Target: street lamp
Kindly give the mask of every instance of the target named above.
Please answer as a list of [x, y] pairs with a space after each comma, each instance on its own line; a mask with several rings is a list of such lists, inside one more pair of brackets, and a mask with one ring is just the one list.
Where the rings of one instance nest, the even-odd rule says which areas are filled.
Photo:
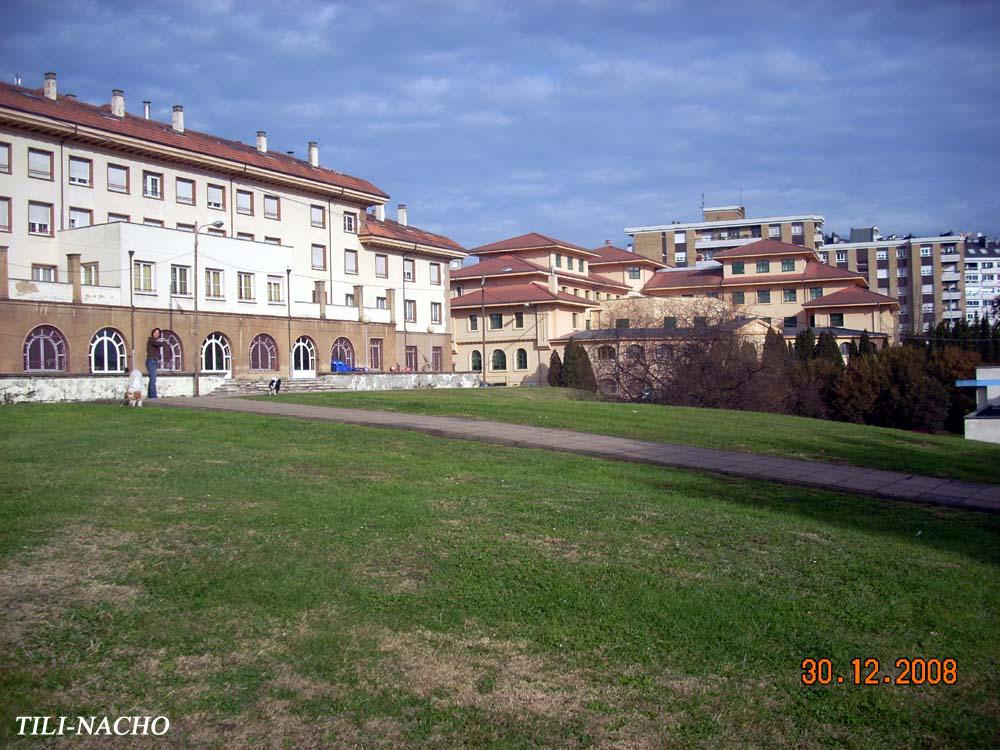
[[[200, 231], [206, 228], [219, 228], [223, 227], [223, 221], [218, 220], [206, 225], [195, 224], [194, 233], [193, 289], [193, 318], [192, 327], [194, 331], [196, 344], [199, 337], [198, 324], [198, 243]], [[200, 396], [200, 382], [201, 348], [196, 346], [193, 391], [195, 396]]]

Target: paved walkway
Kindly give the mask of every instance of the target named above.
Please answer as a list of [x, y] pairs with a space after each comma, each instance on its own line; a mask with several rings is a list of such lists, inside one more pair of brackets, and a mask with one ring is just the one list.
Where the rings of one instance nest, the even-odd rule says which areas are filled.
[[835, 491], [844, 491], [927, 504], [942, 505], [989, 512], [1000, 512], [1000, 486], [852, 466], [655, 442], [482, 420], [297, 404], [284, 401], [260, 400], [208, 396], [196, 398], [166, 398], [145, 402], [150, 405], [271, 415], [418, 431], [449, 438], [472, 440], [509, 446], [553, 450], [619, 460], [698, 470]]

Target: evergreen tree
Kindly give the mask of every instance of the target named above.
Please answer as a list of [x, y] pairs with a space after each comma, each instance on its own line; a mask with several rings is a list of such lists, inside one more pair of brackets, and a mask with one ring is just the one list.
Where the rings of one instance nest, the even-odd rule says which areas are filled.
[[564, 382], [566, 387], [593, 392], [597, 391], [597, 381], [588, 355], [585, 348], [571, 339], [564, 350], [563, 375]]
[[877, 350], [870, 337], [866, 328], [862, 333], [858, 348], [858, 354], [862, 357], [868, 357], [876, 355]]
[[859, 357], [859, 348], [857, 343], [852, 339], [849, 345], [849, 360], [853, 360]]
[[801, 361], [808, 361], [812, 359], [816, 356], [816, 340], [815, 333], [812, 327], [808, 327], [807, 329], [797, 334], [795, 344], [795, 350], [797, 358]]
[[549, 368], [547, 376], [548, 385], [554, 387], [565, 387], [564, 371], [562, 361], [557, 351], [553, 350], [550, 357]]
[[816, 351], [816, 358], [827, 361], [841, 368], [845, 365], [843, 359], [835, 338], [831, 333], [824, 332], [820, 335]]

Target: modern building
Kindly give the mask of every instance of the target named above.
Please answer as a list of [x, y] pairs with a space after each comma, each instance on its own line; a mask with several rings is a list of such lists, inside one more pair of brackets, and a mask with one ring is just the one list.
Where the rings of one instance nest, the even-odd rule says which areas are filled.
[[331, 371], [332, 361], [373, 369], [452, 370], [452, 346], [449, 322], [449, 264], [467, 253], [451, 239], [409, 226], [405, 206], [400, 205], [396, 221], [384, 218], [388, 195], [370, 182], [321, 166], [318, 144], [309, 142], [307, 160], [270, 150], [265, 130], [249, 145], [186, 129], [183, 107], [174, 106], [171, 123], [152, 120], [148, 101], [141, 116], [127, 112], [124, 93], [114, 89], [109, 103], [99, 107], [58, 92], [56, 74], [48, 73], [40, 90], [0, 83], [0, 331], [6, 343], [0, 350], [0, 373], [69, 373], [118, 374], [143, 363], [145, 336], [159, 326], [170, 344], [161, 366], [166, 372], [244, 377], [308, 377]]
[[966, 237], [964, 257], [965, 317], [969, 323], [977, 319], [988, 318], [992, 323], [1000, 322], [1000, 314], [993, 305], [1000, 296], [1000, 241], [987, 239], [983, 234]]
[[699, 222], [672, 222], [668, 224], [626, 227], [624, 232], [632, 237], [635, 253], [675, 268], [693, 267], [698, 259], [709, 260], [718, 252], [754, 242], [761, 239], [769, 239], [814, 249], [823, 246], [823, 216], [814, 214], [755, 218], [747, 218], [744, 206], [724, 206], [703, 209], [703, 220]]

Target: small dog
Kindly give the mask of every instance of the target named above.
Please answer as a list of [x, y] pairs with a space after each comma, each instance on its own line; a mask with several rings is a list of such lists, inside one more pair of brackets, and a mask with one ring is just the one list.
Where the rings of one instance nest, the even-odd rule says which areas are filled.
[[268, 391], [269, 395], [276, 395], [280, 393], [282, 381], [280, 378], [275, 378], [270, 380], [269, 385], [269, 389]]
[[125, 404], [131, 407], [142, 407], [143, 403], [143, 380], [141, 372], [137, 369], [133, 369], [129, 376], [125, 397]]

